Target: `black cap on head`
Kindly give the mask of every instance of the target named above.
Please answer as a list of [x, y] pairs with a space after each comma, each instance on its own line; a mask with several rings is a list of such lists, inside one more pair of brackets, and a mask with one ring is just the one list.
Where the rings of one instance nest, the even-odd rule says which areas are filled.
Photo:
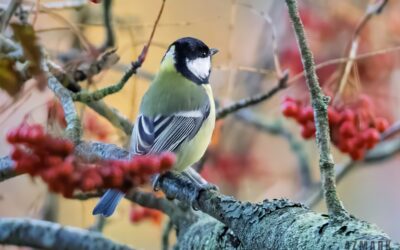
[[175, 49], [174, 52], [175, 66], [178, 72], [179, 72], [185, 77], [194, 82], [198, 84], [203, 84], [208, 83], [210, 73], [211, 69], [211, 56], [215, 54], [217, 50], [209, 48], [205, 43], [198, 39], [190, 37], [185, 37], [175, 41], [175, 42], [170, 45], [170, 49], [173, 45]]

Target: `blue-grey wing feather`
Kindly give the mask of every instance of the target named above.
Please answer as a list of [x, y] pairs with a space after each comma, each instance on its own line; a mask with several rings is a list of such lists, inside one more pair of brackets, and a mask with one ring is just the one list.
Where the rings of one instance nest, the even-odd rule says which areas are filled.
[[137, 119], [132, 135], [131, 152], [134, 155], [141, 155], [168, 151], [172, 152], [176, 151], [183, 142], [191, 139], [195, 136], [205, 120], [208, 117], [210, 110], [208, 103], [199, 111], [188, 112], [183, 115], [181, 113], [164, 116], [160, 115], [153, 118], [141, 114]]

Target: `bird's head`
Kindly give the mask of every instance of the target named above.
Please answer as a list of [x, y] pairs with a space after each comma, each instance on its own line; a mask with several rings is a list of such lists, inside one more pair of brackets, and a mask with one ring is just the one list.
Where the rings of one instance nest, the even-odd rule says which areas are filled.
[[161, 68], [165, 68], [173, 66], [176, 71], [181, 74], [188, 79], [198, 84], [204, 84], [208, 83], [209, 78], [211, 71], [211, 57], [218, 52], [218, 50], [210, 48], [203, 42], [195, 38], [190, 37], [186, 37], [177, 40], [170, 45], [167, 51], [162, 60], [161, 64]]

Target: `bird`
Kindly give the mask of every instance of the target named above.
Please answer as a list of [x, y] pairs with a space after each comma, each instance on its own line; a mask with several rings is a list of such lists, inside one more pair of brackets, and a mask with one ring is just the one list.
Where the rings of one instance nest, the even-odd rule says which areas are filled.
[[[160, 67], [151, 84], [141, 100], [140, 109], [132, 132], [130, 152], [132, 157], [149, 154], [158, 154], [166, 151], [175, 153], [176, 161], [171, 170], [178, 173], [187, 173], [192, 180], [197, 181], [195, 170], [184, 170], [201, 159], [204, 154], [211, 140], [216, 118], [215, 103], [209, 80], [211, 72], [212, 57], [219, 51], [214, 48], [210, 48], [201, 40], [191, 37], [184, 37], [173, 42], [168, 48], [161, 61]], [[94, 208], [93, 215], [99, 214], [105, 217], [112, 215], [120, 200], [124, 197], [124, 193], [115, 189], [108, 189]], [[196, 184], [201, 184], [201, 181]]]

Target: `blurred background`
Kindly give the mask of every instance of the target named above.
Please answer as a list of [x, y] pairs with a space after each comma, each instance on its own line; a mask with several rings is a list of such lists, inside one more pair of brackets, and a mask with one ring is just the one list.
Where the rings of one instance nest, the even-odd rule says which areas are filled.
[[[251, 112], [270, 127], [283, 129], [292, 136], [290, 140], [271, 129], [259, 129], [233, 115], [218, 123], [202, 173], [208, 179], [220, 187], [221, 192], [232, 195], [241, 200], [256, 201], [283, 197], [304, 202], [314, 193], [315, 187], [319, 182], [318, 153], [314, 139], [303, 140], [298, 122], [283, 116], [280, 106], [284, 97], [290, 96], [306, 104], [309, 98], [303, 77], [292, 78], [303, 71], [284, 1], [238, 0], [168, 0], [147, 57], [137, 76], [132, 77], [122, 91], [105, 98], [105, 102], [133, 121], [136, 116], [140, 99], [157, 70], [162, 57], [169, 44], [180, 37], [193, 36], [220, 50], [213, 60], [213, 70], [210, 82], [219, 105], [223, 106], [241, 98], [267, 91], [276, 86], [279, 75], [274, 62], [274, 42], [281, 69], [289, 69], [290, 79], [289, 87], [265, 102], [251, 108]], [[394, 49], [358, 61], [349, 75], [343, 91], [337, 91], [343, 72], [343, 65], [332, 64], [319, 70], [318, 74], [324, 89], [336, 100], [336, 106], [349, 106], [361, 96], [369, 98], [371, 115], [383, 117], [392, 124], [399, 119], [399, 51]], [[338, 183], [339, 194], [346, 208], [357, 217], [376, 224], [391, 236], [393, 240], [400, 241], [400, 225], [397, 219], [400, 208], [399, 182], [400, 178], [399, 158], [396, 154], [390, 160], [367, 165], [361, 164]], [[65, 1], [79, 4], [78, 8], [69, 8], [62, 5], [64, 1], [27, 1], [23, 4], [32, 9], [38, 3], [42, 6], [34, 25], [40, 43], [48, 52], [51, 58], [63, 65], [72, 65], [64, 58], [74, 50], [90, 58], [90, 46], [102, 46], [105, 36], [102, 4], [83, 1]], [[355, 29], [365, 14], [368, 5], [374, 2], [366, 0], [348, 0], [329, 1], [309, 0], [300, 2], [301, 13], [312, 50], [317, 64], [336, 58], [347, 57]], [[24, 175], [0, 183], [0, 216], [51, 218], [63, 224], [86, 228], [93, 225], [95, 218], [90, 214], [97, 200], [81, 201], [69, 200], [49, 193], [41, 181]], [[161, 4], [160, 0], [121, 0], [113, 2], [111, 11], [116, 41], [117, 53], [121, 58], [116, 65], [92, 78], [90, 82], [81, 85], [94, 90], [117, 82], [131, 61], [136, 59], [148, 39]], [[0, 155], [7, 155], [11, 149], [5, 140], [5, 132], [19, 124], [26, 116], [29, 122], [45, 124], [56, 134], [58, 127], [48, 125], [58, 111], [51, 108], [53, 97], [51, 91], [40, 91], [30, 88], [32, 81], [26, 83], [21, 94], [16, 101], [0, 90]], [[132, 204], [125, 201], [107, 221], [104, 232], [107, 236], [120, 242], [131, 244], [139, 249], [160, 249], [162, 225], [158, 220], [130, 221]], [[361, 54], [400, 46], [400, 1], [390, 1], [381, 14], [372, 17], [360, 33], [357, 53]], [[83, 119], [86, 138], [125, 146], [127, 139], [121, 132], [88, 108], [79, 105]], [[349, 161], [350, 157], [333, 147], [335, 161], [339, 166]], [[326, 212], [323, 202], [318, 202], [316, 210]], [[9, 1], [1, 0], [0, 5], [3, 10]], [[307, 181], [307, 168], [312, 182]], [[302, 149], [292, 147], [294, 143]]]

